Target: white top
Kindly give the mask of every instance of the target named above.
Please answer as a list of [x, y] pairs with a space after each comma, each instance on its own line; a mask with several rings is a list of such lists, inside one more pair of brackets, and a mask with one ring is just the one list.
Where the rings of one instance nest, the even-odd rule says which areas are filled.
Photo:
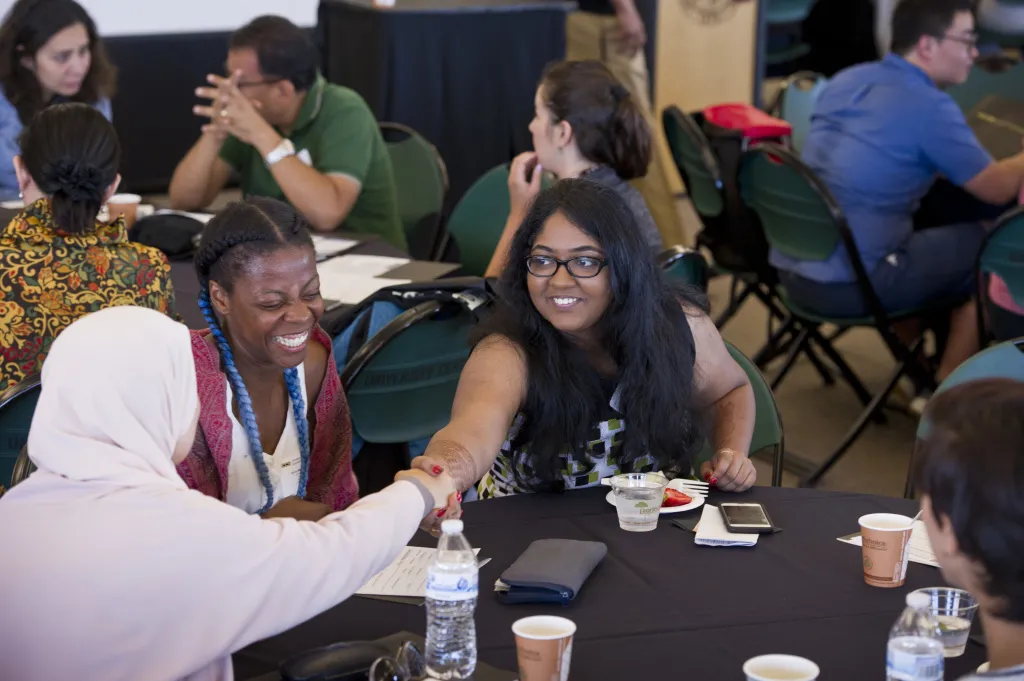
[[400, 554], [428, 509], [418, 485], [403, 480], [315, 523], [287, 518], [261, 519], [186, 487], [170, 459], [177, 443], [190, 436], [198, 401], [189, 329], [155, 310], [122, 305], [82, 317], [57, 337], [43, 367], [42, 389], [29, 436], [29, 450], [39, 470], [0, 498], [0, 604], [0, 679], [15, 681], [179, 681], [230, 681], [232, 653], [254, 642], [283, 632], [347, 598]]
[[[262, 509], [266, 502], [266, 494], [250, 453], [249, 443], [245, 428], [235, 416], [233, 408], [233, 394], [229, 381], [226, 393], [228, 415], [232, 423], [232, 449], [228, 468], [227, 503], [250, 513], [255, 513]], [[263, 454], [273, 489], [274, 502], [297, 494], [301, 470], [301, 451], [291, 398], [289, 397], [285, 427], [273, 454]], [[297, 366], [301, 394], [306, 395], [304, 364]], [[307, 415], [309, 407], [307, 399], [306, 410]]]

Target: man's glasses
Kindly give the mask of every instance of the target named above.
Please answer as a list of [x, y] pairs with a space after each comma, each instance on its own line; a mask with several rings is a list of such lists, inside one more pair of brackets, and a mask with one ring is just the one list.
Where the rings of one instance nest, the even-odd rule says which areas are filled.
[[604, 267], [609, 263], [605, 260], [590, 256], [581, 256], [565, 260], [561, 260], [551, 256], [539, 255], [533, 255], [526, 258], [526, 263], [529, 273], [537, 277], [548, 278], [553, 277], [561, 266], [565, 266], [569, 274], [575, 278], [591, 278], [597, 276]]
[[368, 681], [421, 681], [426, 678], [426, 668], [423, 655], [413, 642], [407, 641], [401, 645], [394, 656], [386, 656], [376, 659], [369, 669]]
[[976, 48], [978, 43], [978, 36], [961, 36], [945, 34], [937, 37], [941, 40], [950, 40], [964, 45], [970, 48]]

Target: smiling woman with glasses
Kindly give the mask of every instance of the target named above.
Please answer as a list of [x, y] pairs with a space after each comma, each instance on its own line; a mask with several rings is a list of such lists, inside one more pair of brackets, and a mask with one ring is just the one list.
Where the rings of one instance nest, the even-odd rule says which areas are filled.
[[412, 464], [434, 475], [450, 476], [461, 491], [474, 486], [481, 498], [526, 492], [553, 491], [597, 485], [602, 478], [622, 472], [663, 470], [671, 475], [690, 475], [692, 455], [709, 439], [716, 455], [697, 472], [724, 490], [744, 490], [754, 484], [756, 474], [747, 456], [754, 420], [754, 401], [748, 378], [730, 356], [707, 314], [703, 295], [694, 289], [674, 287], [658, 271], [632, 210], [614, 190], [587, 180], [565, 179], [540, 195], [517, 231], [501, 281], [502, 297], [476, 334], [475, 348], [461, 376], [449, 424], [435, 435], [424, 454]]

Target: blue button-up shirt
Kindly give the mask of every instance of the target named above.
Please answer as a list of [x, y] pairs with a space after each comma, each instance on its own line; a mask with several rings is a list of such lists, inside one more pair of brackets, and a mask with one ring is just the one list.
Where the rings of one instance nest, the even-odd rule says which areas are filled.
[[[19, 191], [16, 175], [13, 166], [13, 157], [20, 154], [19, 139], [23, 126], [16, 109], [0, 89], [0, 200], [16, 199]], [[106, 97], [93, 104], [108, 120], [112, 120], [111, 102]]]
[[[972, 179], [993, 161], [989, 154], [979, 143], [954, 100], [936, 86], [925, 72], [897, 55], [890, 54], [880, 61], [855, 66], [838, 73], [821, 92], [811, 119], [811, 126], [802, 153], [803, 159], [827, 185], [845, 213], [862, 258], [869, 273], [886, 256], [898, 250], [913, 232], [913, 213], [939, 174], [960, 186]], [[842, 245], [825, 261], [800, 261], [773, 250], [770, 261], [774, 266], [820, 282], [852, 282], [856, 278]]]

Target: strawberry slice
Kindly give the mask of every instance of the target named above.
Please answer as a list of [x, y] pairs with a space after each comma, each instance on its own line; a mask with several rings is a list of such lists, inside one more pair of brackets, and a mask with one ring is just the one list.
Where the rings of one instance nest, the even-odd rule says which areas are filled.
[[662, 507], [675, 507], [688, 505], [693, 501], [691, 497], [684, 493], [671, 488], [666, 488], [663, 495]]

